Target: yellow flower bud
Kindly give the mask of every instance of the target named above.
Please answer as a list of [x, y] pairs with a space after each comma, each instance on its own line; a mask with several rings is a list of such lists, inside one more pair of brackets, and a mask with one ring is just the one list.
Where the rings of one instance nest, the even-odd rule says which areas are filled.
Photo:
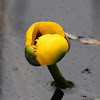
[[[28, 30], [26, 34], [26, 41], [25, 48], [26, 48], [28, 49], [24, 49], [28, 51], [24, 53], [27, 55], [29, 53], [30, 56], [30, 52], [29, 51], [31, 50], [31, 53], [33, 57], [34, 58], [30, 59], [29, 56], [26, 56], [28, 61], [31, 62], [31, 64], [36, 65], [37, 63], [37, 67], [40, 63], [40, 65], [51, 65], [56, 63], [61, 60], [61, 57], [62, 59], [64, 55], [68, 52], [69, 48], [69, 43], [65, 37], [64, 32], [61, 26], [58, 24], [54, 22], [38, 22], [34, 24], [33, 24]], [[32, 59], [34, 60], [32, 64]], [[37, 61], [36, 64], [34, 61]], [[27, 47], [30, 46], [32, 47]], [[28, 50], [29, 48], [30, 50]], [[32, 51], [33, 49], [33, 53]]]

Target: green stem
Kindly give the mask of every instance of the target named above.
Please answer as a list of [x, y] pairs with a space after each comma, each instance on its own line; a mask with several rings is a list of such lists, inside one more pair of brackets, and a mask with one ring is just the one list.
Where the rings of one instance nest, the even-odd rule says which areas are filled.
[[65, 79], [58, 68], [56, 64], [52, 65], [48, 65], [48, 68], [56, 83], [56, 86], [62, 88], [63, 89], [70, 88], [74, 87], [74, 84], [72, 82], [65, 80]]

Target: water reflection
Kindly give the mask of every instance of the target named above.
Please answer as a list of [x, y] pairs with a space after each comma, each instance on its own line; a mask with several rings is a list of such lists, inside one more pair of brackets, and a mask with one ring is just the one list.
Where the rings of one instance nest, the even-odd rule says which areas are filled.
[[57, 88], [54, 93], [51, 99], [52, 100], [61, 100], [63, 97], [64, 93], [61, 89]]

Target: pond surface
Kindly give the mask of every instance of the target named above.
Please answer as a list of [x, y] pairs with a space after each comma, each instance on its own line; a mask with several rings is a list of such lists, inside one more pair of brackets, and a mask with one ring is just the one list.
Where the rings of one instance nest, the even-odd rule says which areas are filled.
[[[24, 55], [25, 35], [28, 28], [34, 23], [40, 21], [52, 21], [56, 22], [62, 26], [65, 31], [75, 35], [77, 36], [81, 36], [94, 38], [100, 40], [100, 5], [100, 0], [8, 0], [0, 0], [0, 56], [0, 96], [1, 100], [50, 100], [52, 97], [56, 89], [50, 86], [50, 82], [54, 81], [48, 70], [46, 66], [37, 67], [33, 66], [30, 65], [26, 60]], [[71, 44], [71, 47], [69, 51], [66, 55], [58, 64], [59, 68], [66, 79], [71, 81], [75, 83], [76, 87], [74, 89], [70, 90], [69, 89], [63, 90], [64, 95], [61, 100], [94, 100], [94, 98], [100, 96], [100, 85], [99, 87], [100, 81], [100, 46], [99, 46], [95, 44], [83, 44], [78, 41], [70, 40]], [[92, 72], [90, 73], [83, 73], [84, 69], [88, 69]]]

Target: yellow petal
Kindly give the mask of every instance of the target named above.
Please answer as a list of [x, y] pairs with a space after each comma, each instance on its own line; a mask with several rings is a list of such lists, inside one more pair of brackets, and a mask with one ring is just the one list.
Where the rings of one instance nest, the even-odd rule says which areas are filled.
[[60, 25], [54, 22], [39, 22], [39, 25], [38, 25], [40, 33], [43, 35], [46, 34], [59, 34], [63, 36], [64, 36], [64, 31]]
[[36, 23], [32, 25], [31, 25], [29, 29], [27, 30], [25, 40], [26, 40], [25, 47], [29, 45], [32, 45], [32, 36], [35, 26], [37, 23]]
[[45, 34], [47, 35], [43, 35], [40, 37], [39, 38], [36, 45], [37, 46], [37, 50], [36, 51], [37, 55], [36, 58], [38, 62], [42, 65], [51, 65], [56, 63], [63, 58], [66, 53], [67, 53], [69, 49], [69, 45], [66, 39], [62, 36], [58, 34], [52, 34], [54, 35], [50, 34]]
[[28, 30], [26, 34], [26, 42], [25, 46], [30, 45], [34, 45], [35, 43], [35, 39], [40, 36], [46, 34], [59, 34], [63, 36], [64, 38], [64, 35], [65, 37], [64, 32], [61, 26], [58, 24], [54, 22], [38, 22], [34, 24], [28, 29]]

